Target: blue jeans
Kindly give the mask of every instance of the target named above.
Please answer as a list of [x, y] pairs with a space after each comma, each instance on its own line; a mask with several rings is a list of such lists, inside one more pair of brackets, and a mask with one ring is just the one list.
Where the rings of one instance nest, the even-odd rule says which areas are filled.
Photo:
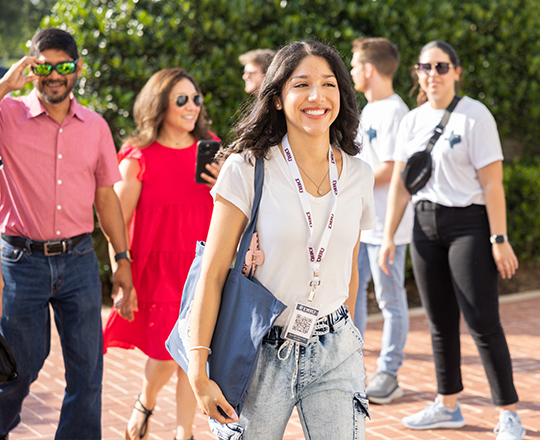
[[210, 427], [219, 440], [278, 440], [282, 439], [288, 421], [296, 405], [306, 440], [365, 439], [365, 416], [369, 412], [364, 390], [363, 345], [362, 337], [352, 322], [346, 308], [343, 306], [335, 312], [319, 320], [306, 348], [280, 339], [282, 327], [273, 327], [264, 339], [257, 367], [242, 414], [240, 422], [223, 425], [210, 418]]
[[49, 304], [53, 307], [55, 321], [62, 345], [67, 384], [55, 439], [101, 439], [101, 388], [103, 368], [103, 351], [101, 313], [101, 287], [98, 262], [94, 252], [92, 239], [89, 235], [69, 252], [53, 256], [46, 256], [40, 252], [32, 252], [11, 245], [2, 240], [2, 273], [5, 283], [3, 294], [3, 314], [0, 320], [0, 330], [12, 349], [17, 363], [19, 375], [15, 381], [0, 386], [0, 435], [6, 435], [18, 425], [23, 401], [28, 394], [31, 383], [35, 381], [50, 351], [51, 324]]
[[403, 352], [407, 336], [409, 324], [407, 297], [404, 285], [404, 278], [406, 251], [407, 245], [396, 246], [396, 250], [393, 265], [388, 265], [390, 272], [389, 277], [379, 268], [378, 261], [379, 245], [366, 244], [361, 242], [358, 256], [359, 286], [355, 308], [354, 323], [363, 335], [364, 334], [367, 318], [367, 289], [369, 281], [373, 277], [374, 289], [378, 305], [382, 313], [384, 321], [381, 345], [381, 351], [377, 361], [377, 370], [395, 375], [405, 359]]

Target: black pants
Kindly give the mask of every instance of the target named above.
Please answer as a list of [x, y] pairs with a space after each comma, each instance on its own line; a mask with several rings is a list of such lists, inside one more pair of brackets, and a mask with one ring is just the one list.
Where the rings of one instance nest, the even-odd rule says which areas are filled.
[[426, 201], [420, 201], [415, 208], [415, 218], [411, 254], [414, 272], [421, 299], [429, 319], [439, 395], [451, 395], [463, 390], [460, 363], [460, 334], [459, 330], [460, 310], [478, 349], [490, 385], [493, 403], [498, 406], [514, 404], [518, 399], [513, 380], [511, 360], [505, 336], [499, 319], [498, 300], [498, 274], [491, 250], [489, 225], [485, 206], [473, 205], [463, 208], [449, 208]]

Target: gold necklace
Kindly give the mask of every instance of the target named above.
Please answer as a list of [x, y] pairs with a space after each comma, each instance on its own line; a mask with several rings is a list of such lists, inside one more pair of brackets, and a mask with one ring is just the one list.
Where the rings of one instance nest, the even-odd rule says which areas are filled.
[[329, 173], [329, 171], [328, 169], [320, 184], [318, 186], [308, 174], [303, 170], [301, 166], [297, 163], [297, 164], [299, 168], [305, 175], [317, 188], [317, 193], [322, 196], [323, 192], [320, 188], [324, 182], [326, 178]]

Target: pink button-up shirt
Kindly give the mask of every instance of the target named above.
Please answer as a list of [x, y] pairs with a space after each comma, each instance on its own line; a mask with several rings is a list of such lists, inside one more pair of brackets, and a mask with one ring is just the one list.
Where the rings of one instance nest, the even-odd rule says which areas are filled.
[[12, 236], [22, 236], [37, 240], [46, 240], [66, 238], [92, 231], [94, 222], [93, 209], [96, 188], [112, 185], [121, 179], [117, 165], [115, 148], [109, 127], [102, 117], [81, 105], [72, 96], [70, 111], [61, 124], [49, 116], [39, 100], [34, 89], [29, 95], [15, 99], [7, 97], [0, 102], [0, 155], [4, 166], [0, 173], [0, 231]]

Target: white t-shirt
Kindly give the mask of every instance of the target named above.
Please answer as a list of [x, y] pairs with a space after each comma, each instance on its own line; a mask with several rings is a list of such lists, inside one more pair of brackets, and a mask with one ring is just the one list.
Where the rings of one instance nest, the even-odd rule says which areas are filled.
[[[404, 116], [409, 110], [399, 95], [395, 94], [386, 99], [367, 104], [362, 110], [358, 138], [363, 146], [360, 157], [370, 165], [374, 170], [384, 162], [394, 161], [396, 138], [400, 122]], [[381, 245], [383, 240], [383, 232], [386, 212], [389, 184], [374, 186], [375, 211], [377, 222], [374, 229], [362, 232], [361, 237], [362, 242], [375, 245]], [[394, 237], [395, 245], [402, 245], [410, 243], [412, 238], [413, 214], [412, 204], [408, 205]]]
[[[309, 231], [297, 191], [288, 166], [278, 147], [271, 148], [265, 164], [265, 176], [256, 229], [259, 235], [259, 245], [265, 256], [264, 263], [256, 268], [255, 277], [280, 300], [289, 307], [276, 321], [276, 325], [284, 326], [295, 303], [307, 301], [312, 275], [308, 252]], [[368, 164], [357, 158], [342, 153], [343, 167], [339, 182], [339, 192], [333, 228], [326, 254], [320, 265], [320, 283], [313, 303], [320, 307], [320, 317], [332, 313], [347, 300], [353, 260], [352, 255], [360, 230], [369, 229], [375, 224], [373, 189], [374, 176]], [[238, 207], [249, 220], [254, 196], [254, 166], [250, 164], [239, 154], [233, 154], [227, 159], [211, 192], [214, 197], [218, 194]], [[333, 195], [329, 193], [318, 198], [308, 194], [313, 216], [313, 244], [317, 250], [333, 204]]]
[[[423, 199], [445, 206], [464, 207], [473, 204], [485, 205], [484, 192], [479, 180], [477, 170], [503, 158], [502, 150], [495, 120], [487, 108], [481, 103], [468, 97], [463, 97], [454, 110], [442, 134], [432, 150], [433, 174], [425, 187], [412, 197], [413, 204]], [[405, 162], [414, 153], [425, 149], [436, 127], [440, 122], [444, 114], [444, 109], [433, 109], [427, 101], [426, 103], [408, 113], [401, 122], [395, 156], [396, 161]]]

